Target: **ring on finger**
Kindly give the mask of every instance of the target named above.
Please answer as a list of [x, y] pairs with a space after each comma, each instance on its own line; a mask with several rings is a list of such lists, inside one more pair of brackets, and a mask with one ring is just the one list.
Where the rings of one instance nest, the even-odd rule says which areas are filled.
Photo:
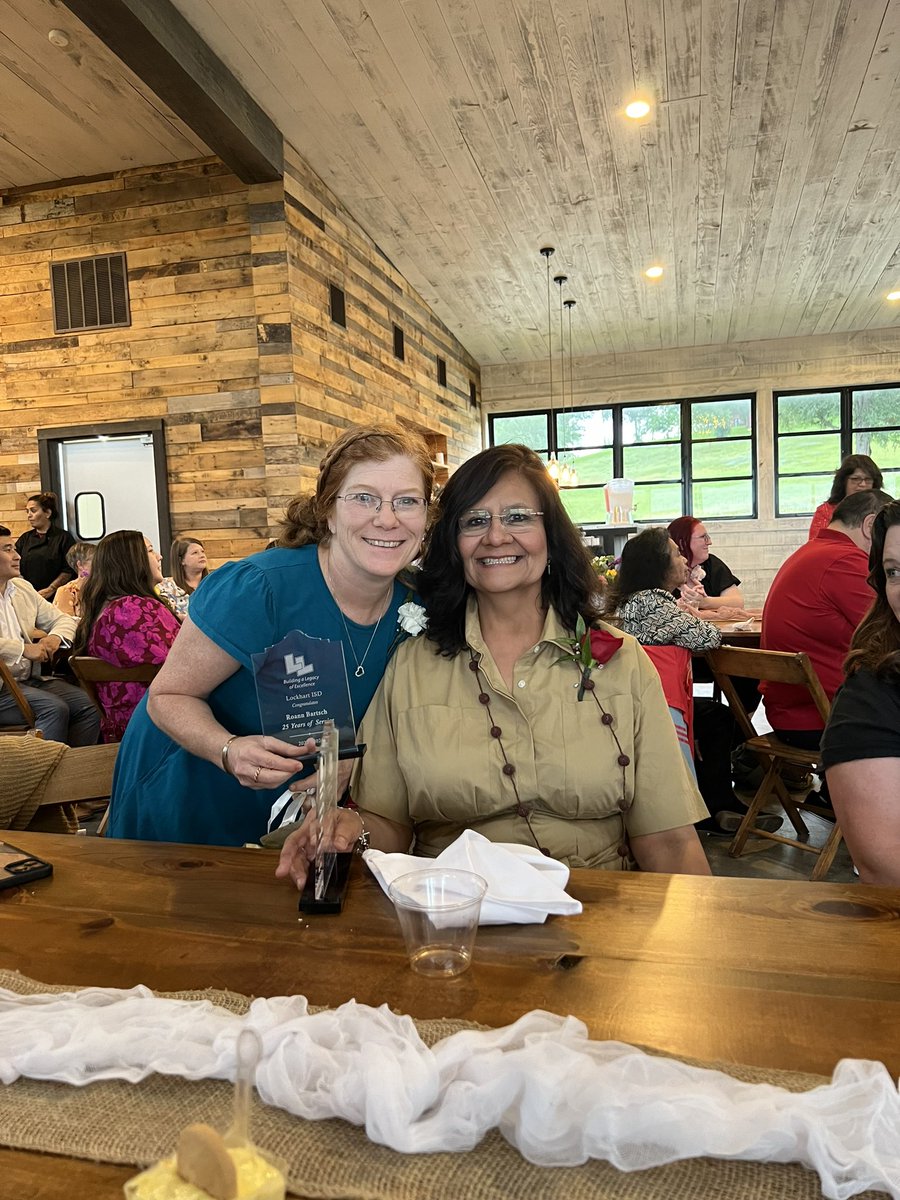
[[255, 772], [254, 779], [254, 783], [257, 783], [262, 769], [262, 765], [258, 765]]

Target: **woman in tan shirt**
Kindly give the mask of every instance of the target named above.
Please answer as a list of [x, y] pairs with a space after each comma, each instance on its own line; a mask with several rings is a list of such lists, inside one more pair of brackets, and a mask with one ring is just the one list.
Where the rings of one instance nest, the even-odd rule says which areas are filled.
[[[470, 826], [494, 841], [532, 844], [570, 865], [709, 874], [693, 824], [707, 814], [680, 752], [656, 670], [635, 640], [601, 626], [593, 603], [596, 584], [585, 548], [539, 458], [524, 446], [498, 446], [480, 453], [455, 472], [441, 494], [440, 515], [424, 558], [420, 584], [428, 615], [427, 633], [401, 644], [362, 723], [360, 738], [370, 748], [350, 787], [359, 811], [340, 810], [335, 821], [334, 848], [351, 848], [361, 836], [378, 849], [434, 856]], [[302, 886], [314, 844], [312, 818], [286, 842], [278, 870]], [[571, 653], [579, 618], [591, 627], [591, 669], [582, 669]]]

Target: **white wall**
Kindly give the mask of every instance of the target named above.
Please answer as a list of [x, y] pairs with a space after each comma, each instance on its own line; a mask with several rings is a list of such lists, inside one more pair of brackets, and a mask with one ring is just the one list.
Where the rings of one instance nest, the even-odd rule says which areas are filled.
[[[742, 581], [748, 603], [760, 602], [782, 561], [806, 539], [809, 518], [775, 518], [773, 460], [773, 390], [900, 382], [900, 330], [884, 329], [841, 334], [582, 358], [574, 360], [572, 401], [574, 406], [723, 395], [754, 390], [757, 396], [758, 520], [705, 521], [714, 542], [713, 552], [723, 558]], [[545, 361], [483, 366], [482, 389], [486, 444], [487, 414], [546, 407], [548, 398], [548, 367]], [[553, 375], [559, 384], [559, 361]]]

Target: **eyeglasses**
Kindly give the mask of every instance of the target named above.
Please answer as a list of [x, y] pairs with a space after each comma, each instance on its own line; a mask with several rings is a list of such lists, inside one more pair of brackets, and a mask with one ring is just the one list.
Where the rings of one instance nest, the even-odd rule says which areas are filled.
[[495, 517], [505, 529], [516, 532], [530, 530], [539, 525], [543, 512], [521, 507], [507, 507], [498, 514], [494, 514], [484, 509], [473, 509], [465, 511], [458, 519], [459, 532], [464, 536], [482, 535], [489, 530]]
[[853, 474], [848, 477], [850, 481], [860, 483], [868, 483], [870, 484], [874, 482], [871, 476], [858, 474]]
[[711, 536], [707, 533], [701, 534], [703, 535], [697, 534], [693, 535], [692, 540], [696, 540], [702, 542], [706, 544], [711, 544], [712, 540]]
[[342, 500], [350, 506], [369, 513], [379, 513], [384, 504], [388, 504], [394, 513], [404, 516], [416, 516], [423, 512], [428, 506], [428, 501], [423, 497], [407, 495], [398, 496], [391, 499], [382, 498], [367, 492], [357, 492], [335, 497]]

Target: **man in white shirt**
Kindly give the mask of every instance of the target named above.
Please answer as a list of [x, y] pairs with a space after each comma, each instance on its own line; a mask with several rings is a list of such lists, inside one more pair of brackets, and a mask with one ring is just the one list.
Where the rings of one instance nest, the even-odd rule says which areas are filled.
[[[86, 693], [78, 687], [59, 679], [40, 677], [40, 662], [49, 661], [63, 642], [67, 644], [75, 633], [76, 621], [56, 608], [36, 592], [32, 585], [20, 577], [19, 558], [10, 530], [0, 524], [0, 657], [16, 680], [34, 710], [36, 723], [46, 740], [62, 742], [75, 746], [96, 744], [99, 737], [99, 714]], [[0, 684], [0, 726], [21, 723], [22, 715], [12, 696]], [[47, 636], [35, 643], [31, 639], [33, 629], [41, 629]]]

